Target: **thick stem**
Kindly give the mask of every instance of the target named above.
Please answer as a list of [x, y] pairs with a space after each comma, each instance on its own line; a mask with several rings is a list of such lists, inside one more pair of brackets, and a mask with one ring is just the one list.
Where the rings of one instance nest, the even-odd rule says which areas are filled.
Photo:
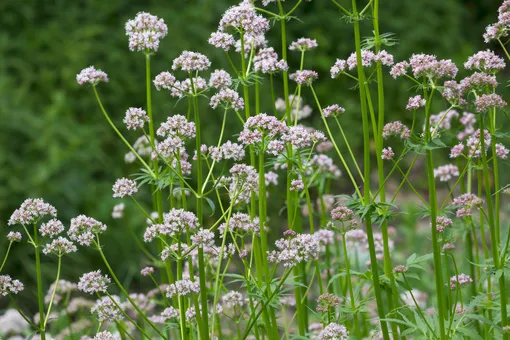
[[41, 264], [40, 257], [40, 248], [39, 250], [40, 245], [38, 239], [38, 235], [37, 224], [34, 223], [33, 228], [34, 226], [34, 233], [33, 237], [35, 253], [36, 271], [37, 289], [38, 303], [40, 331], [41, 340], [46, 340], [45, 324], [44, 303], [44, 298], [42, 286]]

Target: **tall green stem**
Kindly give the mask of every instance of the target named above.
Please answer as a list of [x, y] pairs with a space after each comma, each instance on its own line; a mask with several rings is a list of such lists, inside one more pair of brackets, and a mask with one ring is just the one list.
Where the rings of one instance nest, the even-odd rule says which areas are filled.
[[[365, 75], [361, 60], [361, 42], [359, 21], [354, 20], [354, 30], [356, 50], [357, 68], [359, 83], [359, 90], [361, 106], [363, 132], [364, 154], [364, 205], [371, 205], [370, 178], [371, 173], [370, 164], [370, 137], [368, 113], [367, 109], [365, 79]], [[376, 299], [378, 315], [380, 319], [385, 319], [384, 307], [382, 298], [378, 267], [375, 249], [371, 217], [369, 212], [365, 218], [365, 222], [368, 241], [374, 288]], [[387, 325], [385, 321], [380, 320], [381, 329], [384, 340], [390, 339]], [[358, 14], [356, 4], [356, 0], [352, 0], [352, 8], [353, 16], [357, 18]]]
[[[441, 340], [445, 340], [446, 338], [444, 322], [447, 316], [445, 313], [445, 300], [442, 263], [441, 255], [436, 226], [437, 212], [437, 203], [432, 150], [427, 150], [426, 153], [427, 173], [429, 192], [429, 199], [431, 226], [432, 239], [434, 263], [436, 290], [436, 295], [438, 310], [439, 327]], [[425, 127], [425, 134], [426, 142], [431, 141], [430, 120], [430, 109], [432, 97], [434, 93], [434, 88], [430, 94], [426, 102]], [[425, 90], [425, 98], [427, 93]]]
[[41, 266], [40, 255], [40, 248], [39, 250], [40, 245], [38, 239], [38, 235], [37, 224], [34, 223], [33, 227], [34, 229], [34, 233], [33, 237], [35, 253], [36, 270], [37, 290], [38, 302], [39, 316], [40, 332], [41, 340], [46, 340], [45, 323], [44, 302], [44, 298], [42, 284]]

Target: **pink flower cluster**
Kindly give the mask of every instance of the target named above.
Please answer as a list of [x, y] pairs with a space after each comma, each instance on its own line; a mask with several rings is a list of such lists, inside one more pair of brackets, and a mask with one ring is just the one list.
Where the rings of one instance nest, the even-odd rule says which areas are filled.
[[49, 215], [55, 217], [57, 214], [57, 210], [51, 205], [45, 202], [41, 199], [27, 199], [21, 204], [20, 208], [16, 209], [11, 216], [8, 222], [8, 226], [18, 224], [26, 225], [35, 223], [42, 217]]
[[268, 261], [276, 263], [281, 263], [285, 267], [293, 267], [302, 262], [306, 262], [317, 259], [319, 254], [319, 242], [313, 235], [307, 234], [298, 234], [287, 238], [283, 238], [276, 241], [275, 245], [278, 250], [268, 252]]
[[126, 34], [129, 38], [129, 47], [131, 51], [151, 51], [155, 52], [159, 49], [160, 40], [164, 38], [168, 33], [168, 29], [163, 19], [157, 17], [148, 13], [141, 12], [136, 15], [135, 18], [127, 21], [125, 25]]
[[392, 136], [397, 136], [401, 138], [402, 139], [408, 139], [410, 136], [410, 129], [400, 121], [396, 121], [385, 124], [383, 128], [382, 136], [386, 139]]

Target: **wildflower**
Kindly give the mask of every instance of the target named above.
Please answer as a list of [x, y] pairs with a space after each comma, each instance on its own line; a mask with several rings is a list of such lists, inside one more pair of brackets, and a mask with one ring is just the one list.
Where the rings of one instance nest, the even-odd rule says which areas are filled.
[[129, 131], [130, 130], [143, 129], [145, 124], [145, 122], [149, 122], [149, 118], [145, 110], [144, 110], [140, 108], [134, 108], [132, 107], [127, 110], [123, 121], [126, 125]]
[[457, 136], [457, 140], [462, 140], [471, 135], [475, 132], [474, 126], [476, 122], [475, 114], [467, 112], [463, 112], [463, 116], [459, 118], [459, 122], [464, 126], [464, 131], [460, 132]]
[[284, 238], [277, 240], [275, 244], [277, 249], [279, 249], [268, 253], [268, 259], [270, 262], [281, 263], [286, 267], [293, 267], [302, 262], [306, 262], [317, 259], [319, 254], [319, 243], [313, 235], [305, 234], [297, 234], [296, 236], [289, 238]]
[[172, 158], [182, 153], [184, 147], [184, 143], [182, 139], [178, 137], [169, 136], [161, 142], [156, 146], [156, 150], [161, 157], [166, 158]]
[[464, 194], [460, 196], [453, 199], [452, 205], [459, 207], [456, 213], [456, 217], [467, 217], [471, 216], [472, 208], [479, 207], [483, 204], [483, 200], [475, 195], [474, 194], [468, 193], [469, 194]]
[[176, 79], [174, 75], [167, 71], [165, 71], [158, 74], [153, 81], [153, 83], [157, 90], [159, 91], [162, 89], [171, 90], [176, 82]]
[[407, 74], [407, 70], [410, 66], [410, 65], [407, 61], [403, 61], [398, 63], [393, 66], [390, 72], [390, 75], [395, 79], [404, 75]]
[[[361, 50], [361, 62], [363, 67], [370, 67], [375, 60], [376, 62], [376, 56], [372, 51], [368, 50]], [[353, 52], [348, 58], [346, 62], [349, 70], [354, 70], [357, 66], [357, 56], [356, 52]]]
[[265, 185], [268, 186], [272, 184], [273, 185], [278, 185], [278, 174], [272, 171], [268, 171], [267, 173], [266, 171], [264, 175], [265, 179]]
[[[58, 282], [56, 281], [51, 284], [46, 295], [44, 300], [47, 305], [52, 298], [53, 295], [53, 303], [58, 304], [67, 296], [73, 292], [77, 289], [77, 285], [75, 283], [65, 280], [60, 279]], [[55, 295], [52, 294], [55, 289]]]
[[409, 61], [414, 77], [417, 78], [425, 77], [438, 79], [441, 78], [453, 78], [457, 75], [458, 70], [455, 64], [450, 60], [437, 60], [435, 56], [422, 54], [414, 54]]
[[303, 70], [301, 71], [297, 71], [289, 76], [290, 79], [295, 81], [297, 84], [310, 86], [313, 82], [314, 81], [318, 79], [318, 73], [314, 71], [310, 70]]
[[455, 249], [455, 245], [450, 243], [445, 243], [442, 248], [442, 251], [446, 253], [446, 252], [453, 251]]
[[451, 149], [450, 154], [450, 158], [455, 158], [459, 157], [462, 153], [464, 149], [464, 144], [461, 143], [456, 145]]
[[199, 248], [212, 247], [214, 244], [214, 232], [211, 231], [207, 229], [200, 229], [195, 235], [191, 236], [191, 240], [193, 244], [198, 246]]
[[503, 159], [507, 159], [508, 157], [508, 153], [510, 152], [503, 144], [497, 143], [495, 144], [496, 152], [496, 156], [499, 158]]
[[123, 217], [125, 207], [124, 203], [122, 203], [115, 205], [113, 208], [112, 214], [112, 218], [117, 219], [119, 219]]
[[169, 308], [165, 308], [165, 309], [161, 314], [165, 319], [169, 319], [178, 317], [179, 315], [179, 311], [173, 307], [167, 307]]
[[92, 85], [92, 86], [96, 86], [99, 82], [109, 82], [108, 77], [106, 73], [99, 69], [96, 70], [94, 66], [90, 66], [82, 70], [76, 77], [78, 84], [81, 85], [88, 83]]
[[196, 136], [196, 127], [194, 122], [189, 122], [184, 115], [177, 114], [167, 118], [166, 122], [162, 123], [156, 132], [158, 136], [165, 137], [178, 137], [183, 140], [191, 139]]
[[103, 297], [97, 300], [95, 304], [91, 309], [91, 313], [97, 315], [97, 320], [100, 322], [110, 321], [111, 322], [116, 322], [121, 320], [124, 318], [122, 313], [117, 306], [120, 306], [120, 299], [116, 296], [111, 297], [116, 300], [115, 304], [109, 297]]
[[453, 177], [455, 177], [459, 176], [459, 171], [458, 167], [452, 164], [446, 164], [448, 165], [439, 166], [438, 168], [434, 169], [434, 178], [439, 177], [439, 180], [443, 182], [447, 182], [449, 180]]
[[223, 305], [228, 308], [232, 309], [235, 308], [239, 308], [243, 307], [244, 303], [244, 299], [241, 293], [240, 293], [236, 291], [229, 291], [226, 295], [222, 296]]
[[239, 144], [230, 142], [232, 141], [228, 141], [219, 147], [212, 146], [208, 148], [209, 154], [213, 160], [218, 161], [225, 159], [232, 159], [238, 161], [242, 160], [245, 156], [245, 151], [243, 146]]
[[309, 131], [311, 130], [301, 126], [292, 126], [281, 137], [282, 141], [292, 144], [292, 146], [299, 149], [309, 147], [314, 143], [322, 141], [326, 139], [323, 133], [319, 131], [315, 130]]
[[498, 39], [502, 37], [506, 37], [507, 36], [507, 32], [504, 25], [500, 24], [501, 23], [498, 23], [487, 26], [485, 32], [483, 36], [485, 43], [489, 43], [490, 41]]
[[481, 72], [475, 72], [470, 76], [462, 79], [459, 85], [459, 90], [463, 93], [467, 93], [473, 90], [482, 91], [488, 88], [493, 89], [497, 87], [498, 83], [495, 76], [491, 75]]
[[332, 219], [343, 223], [349, 222], [353, 220], [354, 218], [354, 212], [350, 209], [344, 206], [338, 206], [331, 211], [331, 215]]
[[[244, 48], [244, 52], [246, 59], [248, 56], [251, 52], [252, 49], [257, 50], [262, 49], [267, 47], [267, 40], [263, 34], [257, 35], [245, 34], [243, 37], [236, 41], [235, 50], [237, 53], [241, 53], [243, 46]], [[281, 60], [282, 66], [287, 68], [285, 61]]]
[[210, 67], [211, 63], [207, 57], [201, 53], [189, 51], [183, 51], [179, 57], [175, 58], [172, 65], [172, 69], [175, 70], [180, 69], [187, 72], [204, 71]]
[[425, 106], [426, 102], [425, 98], [424, 100], [420, 95], [418, 95], [414, 97], [410, 97], [408, 103], [406, 107], [406, 109], [410, 111], [412, 110], [416, 110], [420, 108]]
[[151, 51], [155, 52], [159, 49], [160, 40], [164, 38], [168, 33], [168, 29], [164, 21], [164, 20], [145, 12], [139, 12], [135, 18], [127, 21], [125, 25], [126, 33], [129, 38], [129, 49], [132, 51]]
[[166, 290], [166, 296], [170, 298], [174, 296], [184, 296], [189, 294], [193, 292], [198, 294], [200, 291], [200, 284], [197, 282], [191, 281], [186, 279], [184, 280], [180, 280], [173, 283], [168, 286]]
[[230, 34], [223, 32], [213, 32], [210, 37], [208, 41], [208, 43], [217, 48], [223, 49], [225, 51], [229, 51], [231, 47], [235, 45], [235, 41], [234, 37]]
[[291, 185], [289, 190], [292, 191], [299, 191], [304, 190], [305, 187], [303, 182], [301, 179], [291, 180]]
[[497, 94], [493, 93], [491, 94], [483, 94], [475, 100], [475, 103], [477, 112], [484, 112], [491, 108], [502, 108], [506, 106], [508, 104]]
[[219, 69], [221, 70], [215, 70], [210, 76], [209, 82], [209, 86], [219, 89], [227, 88], [231, 86], [232, 84], [232, 79], [229, 73], [224, 70]]
[[295, 41], [290, 44], [289, 49], [289, 50], [294, 51], [300, 51], [302, 52], [310, 50], [318, 47], [317, 41], [315, 39], [311, 39], [302, 37]]
[[[468, 151], [468, 156], [474, 158], [481, 158], [481, 144], [482, 142], [480, 129], [478, 129], [467, 139], [466, 144]], [[484, 136], [483, 141], [485, 148], [485, 153], [487, 153], [488, 145], [492, 144], [491, 143], [491, 136], [489, 130], [484, 130]]]
[[469, 284], [473, 282], [472, 278], [469, 275], [465, 274], [461, 274], [453, 276], [450, 279], [450, 289], [453, 290], [454, 290], [467, 284]]
[[42, 217], [49, 215], [56, 217], [57, 211], [54, 207], [40, 199], [27, 199], [21, 204], [20, 208], [16, 209], [11, 216], [8, 222], [8, 226], [18, 224], [26, 225], [35, 223]]
[[325, 293], [325, 294], [320, 295], [317, 300], [317, 304], [316, 310], [320, 312], [328, 312], [330, 309], [340, 305], [342, 300], [338, 297], [334, 295], [329, 293]]
[[246, 145], [252, 145], [263, 141], [263, 137], [267, 137], [271, 138], [275, 137], [279, 134], [287, 133], [288, 128], [285, 123], [280, 121], [275, 117], [262, 113], [256, 116], [253, 116], [247, 119], [244, 125], [244, 129], [240, 134], [238, 140]]
[[[237, 233], [242, 233], [259, 232], [260, 221], [258, 217], [251, 218], [248, 214], [237, 212], [232, 215], [228, 226], [231, 231]], [[226, 223], [224, 223], [219, 226], [219, 232], [222, 237], [226, 227]]]
[[145, 242], [150, 242], [155, 238], [161, 235], [169, 236], [173, 236], [177, 234], [185, 232], [188, 228], [193, 230], [199, 227], [198, 219], [194, 213], [186, 211], [182, 209], [177, 209], [173, 208], [170, 212], [163, 214], [163, 224], [152, 224], [147, 228], [145, 232], [144, 237]]
[[453, 225], [453, 221], [449, 218], [442, 216], [440, 216], [436, 218], [436, 230], [439, 232], [444, 232], [445, 229]]
[[317, 338], [317, 340], [347, 340], [349, 336], [349, 332], [348, 331], [344, 326], [334, 323], [330, 323], [320, 332]]
[[453, 105], [461, 105], [463, 106], [467, 104], [467, 101], [463, 98], [464, 92], [464, 90], [460, 84], [455, 81], [451, 80], [447, 80], [449, 81], [445, 81], [442, 90], [442, 96], [449, 102]]
[[81, 276], [77, 286], [78, 290], [90, 294], [103, 293], [107, 293], [107, 287], [111, 282], [107, 275], [101, 275], [101, 270], [91, 271], [93, 272], [86, 273]]
[[70, 227], [68, 231], [68, 235], [70, 239], [77, 242], [83, 246], [90, 246], [96, 235], [106, 231], [107, 227], [102, 223], [90, 217], [84, 215], [80, 215], [76, 217], [71, 219]]
[[186, 321], [189, 322], [194, 322], [196, 319], [196, 315], [195, 308], [193, 307], [191, 307], [187, 309], [185, 313]]
[[204, 90], [207, 88], [207, 82], [204, 78], [200, 77], [194, 77], [192, 78], [188, 78], [183, 81], [177, 81], [171, 89], [171, 96], [180, 98], [184, 98], [185, 96], [189, 96]]
[[12, 232], [12, 231], [7, 234], [7, 238], [9, 242], [20, 242], [22, 238], [22, 234], [19, 232]]
[[119, 178], [121, 179], [117, 179], [112, 188], [113, 192], [113, 197], [117, 198], [121, 198], [127, 196], [131, 196], [137, 192], [138, 190], [137, 186], [135, 181], [125, 178]]
[[488, 49], [484, 51], [480, 51], [469, 57], [467, 61], [464, 63], [464, 67], [469, 70], [474, 69], [489, 73], [495, 73], [505, 68], [505, 64], [504, 59], [498, 56], [492, 51]]
[[398, 265], [393, 268], [393, 272], [396, 273], [406, 273], [408, 271], [408, 267], [404, 265]]
[[345, 109], [336, 104], [333, 104], [323, 109], [322, 112], [323, 116], [327, 118], [330, 116], [336, 116], [345, 112]]
[[374, 60], [377, 62], [381, 62], [382, 65], [387, 66], [392, 66], [394, 63], [394, 58], [391, 54], [384, 50], [381, 50], [375, 55]]
[[347, 63], [345, 60], [337, 59], [335, 63], [331, 68], [330, 70], [331, 76], [331, 78], [336, 79], [340, 74], [344, 73], [347, 67]]
[[140, 272], [142, 276], [148, 276], [152, 274], [153, 272], [154, 274], [154, 268], [149, 266], [144, 268]]
[[221, 89], [220, 92], [211, 97], [210, 102], [210, 106], [214, 109], [216, 109], [218, 105], [222, 105], [226, 108], [231, 107], [236, 111], [240, 111], [244, 109], [244, 102], [243, 98], [240, 98], [238, 93], [231, 89]]
[[238, 5], [230, 7], [223, 15], [219, 24], [219, 31], [225, 31], [231, 28], [237, 31], [254, 36], [262, 35], [269, 30], [269, 21], [257, 13], [253, 5], [248, 1], [243, 1]]
[[10, 293], [13, 294], [17, 294], [22, 291], [24, 290], [24, 286], [22, 282], [18, 280], [14, 279], [13, 279], [8, 275], [0, 275], [0, 295], [2, 296], [6, 296]]
[[56, 236], [64, 231], [64, 226], [61, 221], [60, 221], [56, 219], [52, 219], [47, 222], [41, 225], [39, 229], [40, 234], [45, 237], [48, 236], [52, 238]]
[[265, 74], [271, 73], [275, 73], [281, 71], [287, 71], [288, 67], [287, 63], [283, 60], [278, 60], [278, 55], [272, 47], [260, 49], [253, 59], [254, 70], [258, 72], [260, 71]]
[[231, 177], [227, 179], [230, 183], [229, 187], [229, 191], [230, 199], [236, 198], [235, 205], [243, 202], [248, 203], [251, 197], [251, 193], [258, 190], [258, 174], [256, 170], [251, 166], [244, 164], [239, 163], [233, 165], [230, 170]]
[[53, 254], [59, 256], [59, 257], [65, 255], [63, 254], [68, 254], [77, 251], [77, 247], [70, 241], [66, 238], [62, 237], [58, 237], [58, 238], [54, 240], [50, 243], [45, 245], [43, 249], [43, 253], [46, 255]]
[[405, 125], [399, 121], [393, 121], [395, 122], [391, 122], [384, 125], [382, 135], [385, 139], [391, 136], [397, 136], [401, 138], [402, 139], [408, 139], [410, 136], [410, 129]]
[[383, 148], [382, 151], [381, 158], [384, 160], [392, 160], [395, 155], [391, 147], [386, 147], [388, 148]]

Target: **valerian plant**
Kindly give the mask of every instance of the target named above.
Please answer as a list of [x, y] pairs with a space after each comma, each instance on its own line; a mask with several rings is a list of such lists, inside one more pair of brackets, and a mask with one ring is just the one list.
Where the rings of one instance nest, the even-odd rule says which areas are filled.
[[[9, 245], [0, 268], [1, 273], [12, 246], [24, 241], [34, 248], [38, 314], [32, 316], [16, 303], [16, 295], [23, 293], [24, 284], [8, 275], [0, 274], [0, 294], [7, 298], [38, 339], [91, 339], [322, 339], [509, 339], [507, 283], [510, 235], [502, 222], [502, 195], [510, 194], [510, 188], [499, 180], [509, 152], [502, 142], [507, 137], [500, 128], [507, 102], [497, 93], [506, 60], [489, 49], [469, 56], [461, 71], [453, 61], [418, 52], [398, 63], [387, 49], [397, 42], [393, 34], [379, 32], [379, 0], [371, 0], [362, 7], [354, 0], [349, 5], [333, 0], [331, 10], [337, 9], [353, 30], [355, 44], [352, 55], [332, 61], [331, 78], [347, 77], [360, 99], [360, 112], [349, 112], [329, 98], [320, 98], [313, 87], [324, 75], [307, 68], [319, 43], [312, 38], [302, 38], [287, 44], [286, 28], [302, 1], [264, 0], [257, 2], [246, 0], [226, 10], [207, 43], [223, 51], [231, 69], [215, 69], [207, 56], [197, 51], [183, 51], [165, 71], [153, 72], [150, 61], [160, 55], [159, 44], [168, 34], [164, 20], [143, 11], [125, 25], [130, 50], [146, 60], [146, 106], [126, 109], [122, 128], [116, 126], [101, 100], [100, 89], [110, 80], [105, 72], [90, 65], [77, 75], [77, 83], [89, 89], [109, 125], [126, 146], [125, 162], [139, 165], [137, 172], [114, 182], [112, 196], [123, 201], [113, 208], [112, 218], [121, 219], [127, 206], [147, 218], [144, 235], [135, 235], [145, 267], [140, 268], [140, 276], [152, 289], [140, 292], [126, 284], [106, 258], [103, 248], [121, 246], [102, 244], [101, 235], [108, 232], [107, 224], [82, 214], [72, 219], [68, 227], [57, 218], [57, 209], [41, 199], [26, 199], [7, 222], [18, 230], [8, 233]], [[403, 187], [419, 206], [429, 235], [420, 241], [432, 247], [432, 253], [410, 254], [405, 262], [393, 252], [399, 231], [389, 225], [400, 218]], [[84, 246], [96, 249], [105, 266], [69, 281], [61, 279], [61, 262]], [[400, 104], [413, 117], [410, 127], [385, 112], [385, 82], [406, 81], [411, 87], [409, 102]], [[483, 39], [498, 42], [509, 60], [504, 42], [510, 29], [510, 0], [501, 4], [497, 23], [488, 27]], [[188, 104], [188, 111], [167, 115], [152, 110], [152, 91], [156, 89]], [[360, 121], [364, 148], [362, 157], [356, 156], [342, 127], [342, 115], [356, 115]], [[204, 100], [219, 116], [217, 141], [205, 141], [201, 128], [201, 104]], [[275, 194], [284, 186], [285, 205], [279, 211], [286, 216], [286, 225], [275, 225], [268, 217]], [[56, 257], [56, 278], [48, 288], [41, 275], [41, 256]], [[411, 180], [419, 160], [426, 162], [421, 177], [428, 180], [426, 194]], [[260, 112], [261, 85], [271, 90], [273, 105], [271, 112]], [[267, 42], [269, 32], [278, 32], [282, 46], [280, 54]], [[320, 131], [303, 124], [313, 111], [321, 118]], [[226, 136], [226, 120], [237, 122], [238, 132]], [[351, 192], [337, 192], [337, 181], [351, 183]], [[360, 20], [372, 20], [372, 31], [361, 33]], [[300, 65], [289, 65], [287, 52], [300, 55]], [[153, 195], [151, 204], [136, 198], [142, 190]], [[283, 99], [275, 94], [276, 81], [283, 81]], [[133, 143], [125, 135], [126, 129], [140, 134]], [[421, 280], [430, 286], [427, 292], [418, 289]], [[439, 163], [445, 153], [452, 160], [450, 164]], [[304, 104], [305, 95], [314, 100], [314, 106]]]

